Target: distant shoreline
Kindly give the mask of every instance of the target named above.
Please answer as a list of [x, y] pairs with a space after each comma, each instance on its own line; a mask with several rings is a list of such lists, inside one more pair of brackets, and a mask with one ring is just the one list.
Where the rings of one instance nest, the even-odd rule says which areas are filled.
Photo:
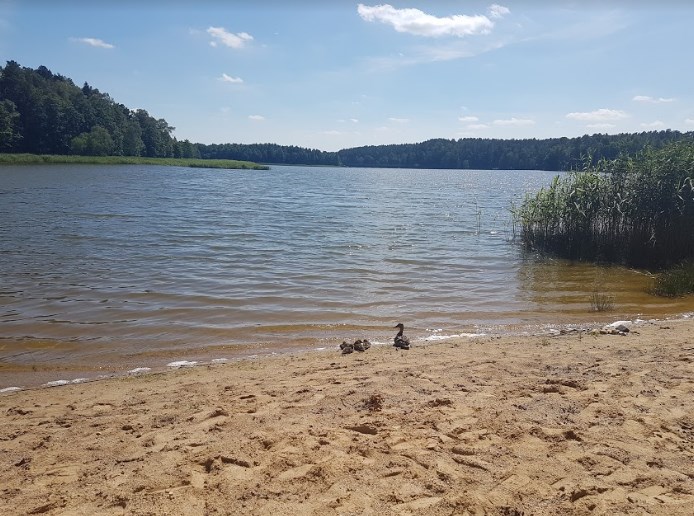
[[146, 165], [175, 166], [195, 168], [240, 169], [269, 170], [269, 166], [246, 161], [218, 159], [172, 158], [159, 158], [124, 156], [97, 156], [63, 155], [15, 154], [0, 154], [0, 166], [5, 165], [66, 164], [89, 164], [112, 165]]

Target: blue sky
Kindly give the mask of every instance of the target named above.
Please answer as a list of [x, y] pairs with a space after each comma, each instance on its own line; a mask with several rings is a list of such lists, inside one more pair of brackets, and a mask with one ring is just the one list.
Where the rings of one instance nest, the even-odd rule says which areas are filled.
[[141, 108], [175, 126], [175, 137], [203, 143], [275, 143], [330, 150], [358, 146], [422, 141], [431, 138], [540, 138], [667, 129], [694, 130], [694, 69], [691, 56], [694, 46], [694, 3], [685, 0], [543, 1], [416, 1], [274, 0], [120, 1], [0, 0], [0, 59], [35, 68], [42, 65], [81, 84], [86, 81], [132, 109]]

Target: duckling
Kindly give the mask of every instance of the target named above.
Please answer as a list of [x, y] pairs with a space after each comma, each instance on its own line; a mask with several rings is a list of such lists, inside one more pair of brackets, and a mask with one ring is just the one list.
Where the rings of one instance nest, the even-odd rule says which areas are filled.
[[356, 351], [363, 352], [370, 348], [372, 344], [366, 339], [362, 339], [364, 340], [357, 340], [354, 344], [354, 350]]
[[354, 349], [354, 345], [345, 341], [344, 340], [342, 344], [340, 344], [340, 349], [342, 350], [342, 354], [348, 354], [353, 353]]
[[394, 338], [394, 346], [398, 349], [410, 350], [410, 342], [409, 338], [404, 335], [404, 326], [402, 323], [398, 323], [394, 328], [399, 328], [399, 332]]

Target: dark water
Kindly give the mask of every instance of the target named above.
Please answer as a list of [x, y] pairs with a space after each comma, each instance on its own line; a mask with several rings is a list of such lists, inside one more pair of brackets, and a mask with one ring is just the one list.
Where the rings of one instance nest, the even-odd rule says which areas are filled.
[[229, 171], [137, 166], [40, 166], [0, 168], [0, 366], [6, 371], [50, 370], [89, 364], [107, 369], [210, 354], [223, 357], [277, 350], [333, 346], [345, 339], [366, 335], [386, 343], [396, 322], [403, 321], [414, 338], [518, 329], [552, 322], [582, 322], [596, 319], [588, 299], [595, 288], [615, 296], [615, 312], [602, 318], [675, 315], [694, 310], [693, 300], [666, 301], [646, 295], [647, 275], [619, 268], [603, 268], [524, 256], [514, 242], [509, 207], [551, 181], [555, 172], [360, 169], [276, 167], [269, 171]]

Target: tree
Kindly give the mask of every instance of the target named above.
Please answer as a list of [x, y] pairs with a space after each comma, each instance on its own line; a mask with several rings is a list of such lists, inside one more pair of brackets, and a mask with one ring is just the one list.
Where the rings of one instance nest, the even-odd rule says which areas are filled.
[[88, 133], [83, 133], [72, 139], [71, 148], [73, 154], [81, 155], [102, 156], [111, 155], [114, 144], [110, 135], [106, 129], [100, 126], [96, 126]]
[[142, 138], [142, 129], [135, 119], [129, 119], [124, 128], [123, 139], [123, 155], [128, 156], [141, 156], [145, 148]]
[[22, 136], [19, 130], [19, 113], [17, 113], [15, 104], [9, 100], [2, 100], [0, 103], [0, 152], [4, 152], [11, 151], [16, 145]]

